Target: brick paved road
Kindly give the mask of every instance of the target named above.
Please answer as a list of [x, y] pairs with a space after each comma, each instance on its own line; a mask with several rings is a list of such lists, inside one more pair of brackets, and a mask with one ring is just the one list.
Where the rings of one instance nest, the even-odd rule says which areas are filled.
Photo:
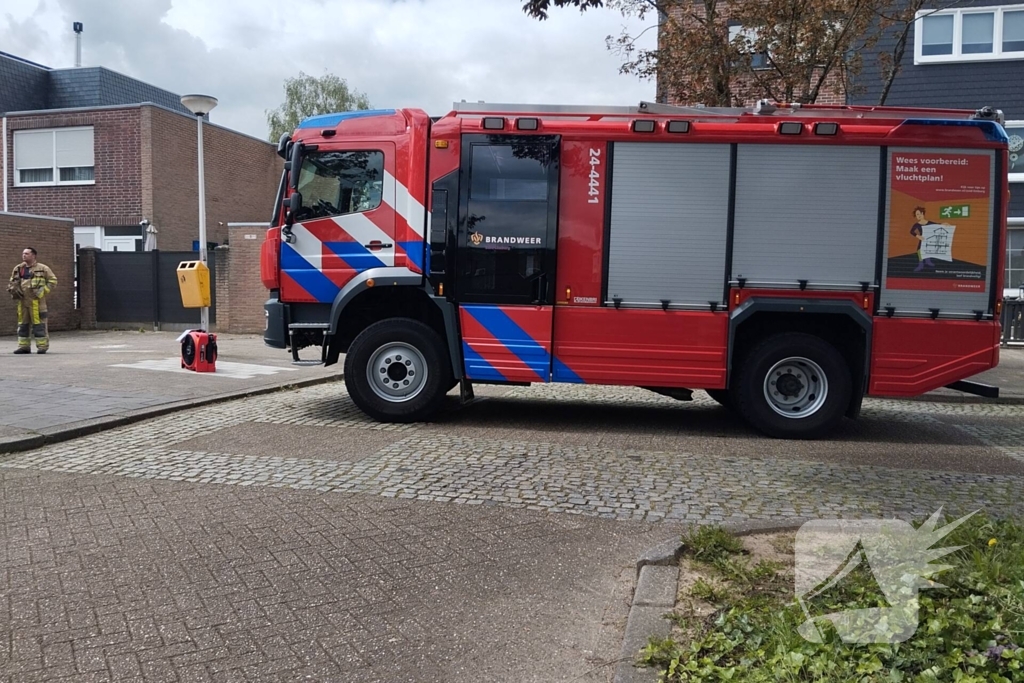
[[1024, 471], [1024, 406], [868, 401], [862, 421], [845, 426], [832, 442], [798, 443], [760, 439], [706, 398], [684, 405], [638, 390], [555, 387], [488, 390], [489, 398], [428, 425], [379, 425], [365, 420], [335, 384], [230, 403], [167, 417], [0, 460], [0, 680], [423, 680], [607, 680], [628, 598], [630, 562], [640, 551], [676, 534], [686, 522], [772, 520], [839, 514], [922, 515], [944, 504], [951, 512], [985, 507], [999, 514], [1020, 514]]

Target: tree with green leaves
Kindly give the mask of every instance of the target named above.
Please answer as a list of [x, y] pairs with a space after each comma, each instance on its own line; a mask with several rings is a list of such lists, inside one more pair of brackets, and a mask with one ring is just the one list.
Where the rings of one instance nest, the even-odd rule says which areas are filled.
[[[620, 11], [625, 16], [652, 20], [658, 32], [658, 45], [653, 51], [636, 47], [639, 36], [624, 32], [620, 37], [607, 37], [609, 48], [623, 56], [621, 71], [644, 78], [657, 78], [660, 96], [673, 101], [714, 106], [732, 106], [763, 98], [786, 102], [813, 103], [827, 90], [837, 87], [845, 90], [862, 67], [862, 52], [875, 45], [883, 32], [900, 23], [904, 36], [915, 18], [904, 6], [907, 0], [526, 0], [522, 11], [535, 18], [545, 20], [553, 7], [575, 7], [582, 11], [602, 7]], [[899, 70], [882, 64], [886, 91]], [[905, 40], [894, 57], [898, 66]]]
[[283, 134], [293, 132], [301, 121], [311, 116], [336, 112], [369, 109], [370, 105], [366, 95], [350, 88], [346, 80], [328, 72], [319, 78], [300, 72], [299, 77], [287, 78], [284, 85], [285, 100], [277, 109], [265, 111], [269, 130], [269, 141], [276, 143]]

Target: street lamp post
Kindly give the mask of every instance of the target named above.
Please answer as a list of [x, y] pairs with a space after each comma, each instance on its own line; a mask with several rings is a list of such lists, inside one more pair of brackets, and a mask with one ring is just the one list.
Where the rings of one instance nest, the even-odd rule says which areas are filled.
[[[203, 117], [218, 105], [218, 100], [211, 96], [195, 94], [181, 96], [181, 103], [197, 117], [198, 127], [198, 192], [199, 214], [199, 241], [200, 261], [205, 265], [207, 261], [207, 245], [204, 166], [203, 147]], [[209, 308], [204, 306], [201, 310], [201, 319], [200, 326], [203, 331], [209, 331]]]

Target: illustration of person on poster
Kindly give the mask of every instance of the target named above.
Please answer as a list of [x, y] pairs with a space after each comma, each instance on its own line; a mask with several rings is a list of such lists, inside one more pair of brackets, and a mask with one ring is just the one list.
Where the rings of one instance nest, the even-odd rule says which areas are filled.
[[[993, 183], [992, 179], [993, 155], [975, 152], [933, 152], [907, 149], [891, 151], [888, 254], [886, 269], [886, 285], [888, 289], [985, 292], [991, 252]], [[912, 217], [913, 222], [909, 230], [905, 227]]]
[[917, 252], [919, 263], [914, 272], [921, 272], [925, 267], [934, 268], [934, 263], [931, 258], [927, 258], [923, 257], [922, 252], [925, 246], [924, 237], [924, 227], [933, 223], [926, 218], [926, 208], [918, 206], [914, 210], [914, 216], [916, 220], [909, 233], [920, 241], [920, 245]]

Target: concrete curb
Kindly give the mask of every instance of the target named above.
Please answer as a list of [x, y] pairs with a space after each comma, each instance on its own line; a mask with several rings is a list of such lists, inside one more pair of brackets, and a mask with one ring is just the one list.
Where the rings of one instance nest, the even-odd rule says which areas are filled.
[[[683, 553], [684, 546], [677, 541], [671, 540], [645, 551], [637, 561], [637, 580], [613, 682], [618, 683], [656, 683], [659, 674], [653, 669], [638, 668], [633, 665], [639, 650], [645, 646], [650, 638], [667, 638], [671, 631], [671, 623], [663, 616], [674, 608], [679, 577], [679, 561]], [[808, 520], [800, 519], [781, 524], [770, 522], [754, 522], [722, 526], [736, 536], [794, 531]]]
[[919, 402], [963, 404], [1019, 405], [1024, 405], [1024, 396], [1007, 396], [994, 399], [987, 398], [966, 394], [949, 394], [951, 395], [930, 393], [918, 396], [910, 397], [894, 397], [890, 400], [899, 400]]
[[343, 374], [316, 377], [279, 384], [235, 391], [198, 398], [181, 400], [111, 416], [81, 421], [41, 430], [26, 436], [0, 437], [0, 456], [34, 449], [46, 445], [65, 441], [181, 411], [192, 408], [210, 405], [283, 391], [298, 389], [343, 380]]

